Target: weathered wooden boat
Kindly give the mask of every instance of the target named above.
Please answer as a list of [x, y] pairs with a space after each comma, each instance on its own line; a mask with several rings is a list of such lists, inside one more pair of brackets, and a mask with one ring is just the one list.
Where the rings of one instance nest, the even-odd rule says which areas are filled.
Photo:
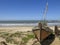
[[38, 25], [38, 28], [34, 28], [33, 30], [33, 34], [34, 32], [35, 36], [37, 39], [41, 44], [42, 45], [48, 45], [52, 43], [55, 38], [55, 35], [51, 32], [53, 32], [50, 28], [46, 26], [47, 27], [41, 25], [43, 24], [39, 23]]

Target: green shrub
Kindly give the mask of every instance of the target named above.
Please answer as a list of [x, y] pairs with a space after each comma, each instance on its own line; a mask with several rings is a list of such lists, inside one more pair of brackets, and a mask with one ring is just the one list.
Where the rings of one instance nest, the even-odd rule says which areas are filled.
[[10, 37], [9, 37], [7, 38], [6, 39], [7, 43], [12, 43], [13, 41], [14, 40]]
[[24, 37], [21, 39], [25, 42], [23, 43], [27, 43], [30, 39], [34, 38], [34, 35], [25, 35], [28, 37]]
[[8, 37], [9, 33], [5, 32], [1, 32], [0, 34], [0, 38], [1, 37], [5, 38]]
[[31, 39], [31, 38], [35, 38], [34, 35], [27, 35], [27, 37]]
[[25, 37], [21, 39], [25, 42], [23, 43], [27, 43], [29, 39], [30, 38]]

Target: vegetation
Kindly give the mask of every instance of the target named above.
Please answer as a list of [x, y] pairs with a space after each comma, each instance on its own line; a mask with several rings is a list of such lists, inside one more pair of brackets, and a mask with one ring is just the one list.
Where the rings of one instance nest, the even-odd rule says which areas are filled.
[[23, 37], [22, 40], [25, 42], [23, 43], [27, 43], [30, 39], [34, 38], [34, 35], [29, 35], [28, 33], [27, 37]]
[[0, 37], [7, 38], [9, 34], [10, 33], [4, 32], [0, 32]]
[[[30, 34], [30, 32], [24, 32], [26, 33], [22, 32], [24, 33], [20, 32], [10, 33], [4, 32], [0, 32], [0, 37], [3, 37], [6, 41], [8, 43], [19, 45], [20, 42], [16, 40], [18, 39], [13, 39], [15, 38], [14, 37], [18, 38], [17, 37], [22, 39], [21, 43], [22, 42], [25, 44], [23, 45], [27, 45], [26, 44], [30, 39], [35, 38], [33, 33]], [[24, 34], [25, 34], [25, 35], [24, 36]], [[21, 36], [22, 36], [22, 37], [21, 38]]]
[[21, 33], [22, 32], [16, 32], [12, 34], [11, 33], [10, 37], [14, 37], [12, 36], [16, 37], [20, 37]]

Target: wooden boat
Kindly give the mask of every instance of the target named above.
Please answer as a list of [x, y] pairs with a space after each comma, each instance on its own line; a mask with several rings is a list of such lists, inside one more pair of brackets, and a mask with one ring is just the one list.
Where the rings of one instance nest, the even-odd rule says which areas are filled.
[[[42, 24], [40, 23], [38, 24], [38, 28], [35, 28], [33, 29], [33, 32], [35, 34], [35, 36], [37, 39], [43, 45], [46, 44], [46, 45], [49, 45], [54, 40], [55, 36], [53, 35], [53, 33], [52, 33], [53, 31], [49, 27], [44, 27], [44, 26], [42, 26]], [[49, 40], [49, 41], [48, 40]], [[51, 40], [51, 41], [50, 41]], [[47, 42], [48, 41], [48, 42]]]

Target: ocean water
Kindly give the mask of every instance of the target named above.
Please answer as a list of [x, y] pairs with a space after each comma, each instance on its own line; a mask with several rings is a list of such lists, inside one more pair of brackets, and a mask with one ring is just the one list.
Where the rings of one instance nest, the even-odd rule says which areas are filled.
[[37, 23], [0, 23], [0, 26], [37, 26], [39, 24]]
[[[0, 23], [0, 26], [38, 26], [38, 23]], [[47, 23], [48, 26], [56, 26], [54, 25], [60, 26], [60, 23]]]
[[47, 23], [48, 26], [56, 26], [54, 25], [60, 26], [60, 23]]
[[[38, 20], [21, 20], [19, 21], [0, 21], [0, 26], [38, 26], [38, 22], [42, 22]], [[54, 22], [50, 21], [51, 22], [46, 24], [49, 26], [53, 26], [57, 25], [60, 26], [60, 25], [59, 21], [58, 23], [53, 21]]]

